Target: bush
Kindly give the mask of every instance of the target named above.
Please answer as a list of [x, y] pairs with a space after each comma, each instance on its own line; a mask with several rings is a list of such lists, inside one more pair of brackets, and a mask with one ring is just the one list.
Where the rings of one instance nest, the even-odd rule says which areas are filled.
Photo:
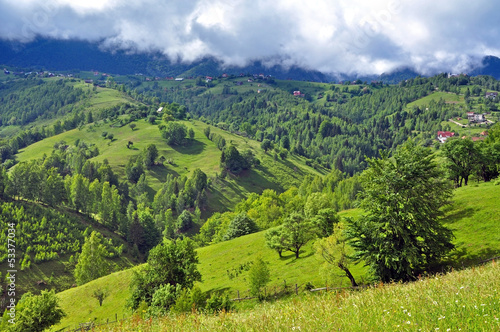
[[229, 225], [226, 233], [223, 239], [225, 241], [245, 235], [253, 233], [259, 230], [253, 219], [249, 217], [245, 212], [239, 214], [231, 221]]
[[234, 310], [234, 306], [227, 293], [222, 295], [219, 295], [215, 293], [212, 293], [211, 297], [207, 300], [206, 306], [205, 308], [206, 312], [211, 314], [218, 313], [222, 311], [228, 312]]

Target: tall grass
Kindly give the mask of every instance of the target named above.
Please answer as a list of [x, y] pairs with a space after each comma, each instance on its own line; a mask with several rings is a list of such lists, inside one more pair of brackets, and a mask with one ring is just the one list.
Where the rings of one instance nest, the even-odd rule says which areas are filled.
[[382, 284], [363, 291], [333, 292], [316, 295], [308, 294], [292, 297], [285, 301], [261, 304], [253, 310], [208, 315], [197, 313], [185, 315], [172, 315], [154, 320], [143, 320], [136, 317], [117, 325], [98, 327], [97, 331], [298, 331], [489, 331], [500, 331], [500, 266], [494, 262], [488, 265], [436, 276], [406, 284]]

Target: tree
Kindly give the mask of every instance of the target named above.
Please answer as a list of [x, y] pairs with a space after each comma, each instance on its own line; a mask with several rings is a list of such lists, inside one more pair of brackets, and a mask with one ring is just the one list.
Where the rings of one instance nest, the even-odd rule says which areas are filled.
[[346, 247], [346, 238], [343, 234], [343, 229], [341, 225], [336, 224], [332, 228], [330, 237], [325, 238], [321, 239], [315, 243], [316, 252], [323, 257], [326, 263], [337, 267], [342, 270], [351, 282], [351, 286], [354, 287], [358, 286], [354, 278], [349, 269], [349, 264], [350, 260], [347, 254]]
[[332, 235], [334, 227], [340, 220], [338, 215], [335, 210], [330, 208], [328, 208], [319, 210], [317, 214], [311, 220], [314, 225], [317, 232], [318, 237], [321, 238], [327, 237]]
[[204, 130], [204, 134], [208, 139], [210, 135], [211, 130], [210, 127], [211, 126], [207, 126]]
[[258, 228], [253, 219], [249, 217], [246, 213], [242, 212], [234, 217], [231, 221], [224, 236], [223, 240], [225, 241], [256, 232]]
[[134, 123], [130, 123], [129, 126], [130, 127], [133, 132], [136, 127], [136, 124]]
[[195, 281], [201, 281], [201, 275], [197, 269], [198, 259], [192, 240], [185, 238], [181, 240], [165, 241], [154, 248], [150, 251], [147, 263], [141, 271], [134, 273], [132, 284], [132, 293], [129, 302], [131, 308], [135, 310], [143, 300], [150, 306], [155, 291], [162, 286], [169, 284], [174, 287], [178, 285], [183, 288], [191, 288]]
[[42, 291], [40, 295], [34, 295], [31, 293], [24, 294], [16, 307], [16, 317], [15, 324], [9, 328], [10, 331], [29, 332], [40, 332], [59, 322], [66, 315], [59, 306], [58, 300], [54, 290], [51, 291]]
[[278, 226], [280, 227], [269, 229], [265, 234], [265, 238], [267, 247], [277, 252], [280, 258], [282, 258], [282, 252], [286, 250], [287, 250], [287, 239], [283, 231], [282, 230], [282, 226]]
[[155, 161], [158, 156], [158, 150], [155, 144], [149, 144], [146, 148], [144, 152], [144, 157], [143, 159], [145, 164], [147, 168], [149, 168], [154, 165]]
[[184, 143], [187, 132], [187, 130], [186, 126], [180, 123], [176, 122], [168, 122], [163, 131], [162, 129], [162, 137], [166, 139], [167, 140], [167, 144], [172, 145], [181, 145]]
[[261, 257], [258, 257], [252, 265], [249, 271], [249, 276], [248, 278], [250, 287], [250, 291], [252, 295], [262, 298], [262, 290], [267, 284], [270, 280], [270, 273], [269, 269], [266, 264]]
[[456, 187], [461, 187], [462, 183], [467, 187], [469, 176], [474, 172], [475, 164], [477, 161], [479, 154], [474, 145], [474, 142], [470, 139], [451, 138], [453, 139], [448, 139], [441, 150], [447, 159], [447, 164], [450, 176], [454, 181]]
[[108, 293], [107, 289], [97, 288], [97, 290], [96, 288], [92, 294], [92, 297], [98, 300], [99, 304], [99, 306], [102, 306], [103, 300], [107, 297], [109, 293]]
[[309, 221], [301, 214], [294, 212], [287, 217], [284, 222], [282, 230], [284, 236], [286, 240], [286, 246], [288, 250], [294, 253], [296, 258], [299, 258], [300, 249], [315, 236], [312, 223]]
[[191, 128], [189, 128], [188, 133], [188, 135], [190, 139], [194, 139], [195, 133], [193, 129]]
[[272, 144], [270, 140], [268, 139], [264, 139], [261, 144], [261, 149], [262, 149], [266, 152], [270, 149], [272, 148]]
[[192, 226], [193, 222], [192, 220], [192, 216], [190, 212], [186, 210], [183, 210], [183, 211], [179, 216], [177, 219], [177, 223], [176, 228], [178, 232], [183, 232], [189, 230]]
[[101, 234], [93, 231], [88, 239], [87, 237], [82, 248], [82, 251], [78, 259], [78, 262], [75, 268], [74, 274], [78, 285], [81, 285], [103, 276], [107, 274], [109, 270], [109, 265], [106, 259], [109, 255], [108, 251], [103, 243], [103, 238]]
[[242, 170], [250, 168], [247, 161], [232, 144], [231, 146], [226, 147], [223, 152], [221, 156], [221, 166], [227, 169], [234, 174], [239, 174]]
[[388, 153], [382, 152], [381, 159], [367, 158], [369, 168], [361, 175], [360, 180], [364, 190], [360, 194], [360, 207], [367, 213], [356, 220], [349, 220], [348, 235], [351, 246], [356, 250], [355, 257], [359, 260], [364, 260], [371, 268], [376, 277], [384, 281], [397, 280], [409, 280], [436, 263], [454, 247], [451, 243], [452, 232], [441, 224], [440, 218], [443, 214], [441, 208], [448, 203], [451, 193], [451, 188], [443, 173], [437, 165], [431, 150], [418, 145], [413, 141], [408, 141], [397, 149], [392, 159], [388, 157]]
[[192, 180], [193, 178], [194, 188], [199, 192], [200, 192], [207, 187], [207, 176], [201, 169], [197, 168], [193, 171]]

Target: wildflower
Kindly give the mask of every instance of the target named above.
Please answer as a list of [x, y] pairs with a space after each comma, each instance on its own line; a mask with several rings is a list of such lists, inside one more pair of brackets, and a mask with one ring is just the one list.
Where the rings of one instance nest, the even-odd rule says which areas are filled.
[[411, 322], [409, 321], [407, 321], [406, 324], [411, 324]]
[[412, 317], [411, 316], [411, 313], [409, 312], [408, 311], [408, 316]]

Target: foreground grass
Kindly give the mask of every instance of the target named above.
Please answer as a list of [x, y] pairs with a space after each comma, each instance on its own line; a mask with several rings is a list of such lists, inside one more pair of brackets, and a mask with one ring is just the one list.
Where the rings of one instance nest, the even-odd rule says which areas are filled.
[[319, 294], [306, 294], [283, 301], [272, 303], [264, 303], [249, 311], [224, 313], [215, 316], [202, 314], [173, 315], [153, 320], [142, 320], [136, 317], [114, 325], [98, 327], [95, 331], [213, 331], [217, 330], [232, 331], [288, 331], [292, 330], [309, 331], [447, 331], [498, 331], [500, 327], [500, 266], [495, 262], [489, 265], [437, 276], [407, 284], [394, 284], [380, 285], [360, 292], [334, 292]]

